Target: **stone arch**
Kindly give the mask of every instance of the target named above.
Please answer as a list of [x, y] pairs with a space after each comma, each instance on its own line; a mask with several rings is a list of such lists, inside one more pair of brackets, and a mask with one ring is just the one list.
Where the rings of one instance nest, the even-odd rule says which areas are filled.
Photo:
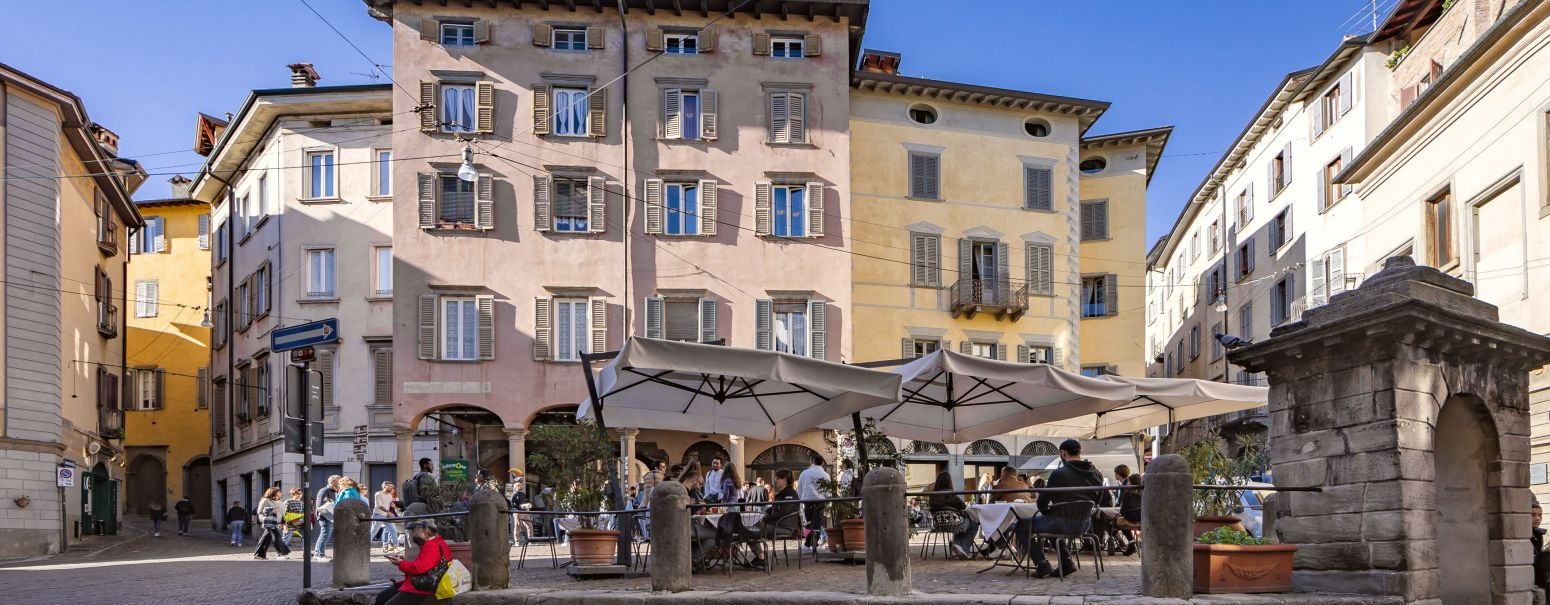
[[[422, 424], [428, 417], [434, 414], [452, 412], [479, 412], [491, 414], [505, 423], [505, 419], [499, 412], [477, 404], [465, 403], [447, 403], [433, 406], [417, 411], [407, 426], [419, 429]], [[577, 407], [572, 404], [572, 408]]]
[[[1506, 471], [1493, 462], [1500, 460], [1498, 436], [1490, 411], [1482, 400], [1472, 395], [1453, 395], [1445, 401], [1437, 416], [1436, 427], [1448, 427], [1446, 437], [1434, 439], [1434, 499], [1436, 510], [1436, 543], [1449, 545], [1448, 550], [1457, 553], [1486, 553], [1493, 547], [1493, 541], [1510, 539], [1502, 534], [1503, 523], [1493, 521], [1501, 518], [1502, 510], [1495, 485], [1504, 485]], [[1442, 605], [1461, 605], [1478, 602], [1483, 596], [1492, 594], [1493, 556], [1448, 556], [1438, 552], [1437, 563], [1441, 577], [1449, 579], [1439, 585]]]
[[940, 455], [945, 456], [949, 453], [945, 445], [941, 443], [916, 440], [910, 442], [905, 450], [905, 455]]
[[167, 509], [166, 478], [166, 465], [159, 457], [148, 454], [137, 455], [127, 466], [126, 479], [126, 513], [143, 514], [147, 512], [152, 502], [159, 502]]
[[561, 403], [545, 406], [534, 410], [524, 421], [523, 426], [528, 427], [538, 424], [576, 424], [575, 412], [579, 410], [579, 405], [574, 403], [566, 404]]
[[1026, 457], [1058, 455], [1059, 451], [1058, 447], [1051, 442], [1043, 440], [1035, 440], [1025, 445], [1021, 451], [1021, 455]]
[[183, 497], [187, 497], [193, 507], [195, 518], [211, 518], [212, 511], [211, 492], [211, 459], [207, 456], [198, 456], [184, 465]]
[[1004, 457], [1009, 455], [1007, 448], [1001, 442], [991, 439], [981, 439], [971, 443], [965, 451], [965, 455], [972, 456], [999, 456]]
[[701, 440], [689, 446], [685, 451], [680, 460], [680, 464], [687, 466], [693, 461], [698, 461], [702, 470], [707, 472], [710, 468], [710, 461], [717, 456], [724, 460], [730, 460], [730, 454], [722, 444], [709, 440]]
[[773, 471], [783, 469], [798, 471], [805, 469], [811, 465], [813, 457], [819, 455], [817, 451], [799, 444], [779, 444], [766, 449], [751, 460], [748, 466], [751, 471]]

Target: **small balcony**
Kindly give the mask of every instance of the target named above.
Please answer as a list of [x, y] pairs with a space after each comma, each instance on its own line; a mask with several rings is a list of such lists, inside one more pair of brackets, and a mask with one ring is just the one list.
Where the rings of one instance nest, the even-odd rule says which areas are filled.
[[97, 330], [104, 336], [108, 338], [115, 338], [118, 334], [118, 309], [114, 304], [103, 302], [98, 304]]
[[98, 219], [98, 235], [97, 244], [101, 252], [108, 256], [115, 256], [118, 251], [118, 237], [119, 225], [110, 218], [105, 217]]
[[997, 319], [1009, 319], [1016, 322], [1028, 309], [1028, 294], [1026, 285], [1013, 290], [1007, 281], [994, 282], [978, 279], [961, 279], [950, 286], [951, 298], [951, 312], [955, 318], [961, 316], [971, 318], [980, 313], [994, 313]]

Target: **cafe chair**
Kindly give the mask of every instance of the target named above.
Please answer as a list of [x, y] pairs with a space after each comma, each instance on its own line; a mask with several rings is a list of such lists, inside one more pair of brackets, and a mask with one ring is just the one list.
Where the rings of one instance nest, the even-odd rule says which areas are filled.
[[[1084, 544], [1091, 543], [1094, 560], [1096, 577], [1100, 580], [1102, 567], [1098, 537], [1091, 532], [1094, 503], [1086, 500], [1056, 503], [1049, 506], [1046, 515], [1064, 521], [1057, 525], [1067, 528], [1077, 528], [1061, 532], [1033, 532], [1032, 537], [1037, 548], [1037, 540], [1050, 539], [1056, 542], [1057, 560], [1059, 551], [1062, 546], [1069, 549], [1074, 541], [1076, 549], [1070, 553], [1073, 561], [1078, 561]], [[1060, 576], [1062, 583], [1064, 575]]]

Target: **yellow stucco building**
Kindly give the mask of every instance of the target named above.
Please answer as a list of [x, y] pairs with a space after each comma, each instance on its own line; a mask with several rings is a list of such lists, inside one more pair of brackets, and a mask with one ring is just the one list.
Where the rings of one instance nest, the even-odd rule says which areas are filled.
[[130, 302], [126, 307], [128, 348], [125, 397], [126, 515], [142, 515], [153, 500], [160, 500], [170, 510], [175, 502], [186, 495], [194, 506], [196, 518], [208, 518], [211, 512], [210, 463], [210, 422], [206, 387], [210, 331], [206, 314], [210, 268], [209, 204], [186, 197], [188, 179], [173, 177], [173, 198], [136, 203], [147, 225], [130, 235], [129, 248], [134, 257], [125, 286]]
[[[852, 81], [851, 124], [853, 287], [855, 360], [863, 362], [920, 356], [941, 348], [1002, 360], [1053, 364], [1071, 371], [1144, 375], [1145, 186], [1172, 129], [1166, 128], [1086, 138], [1085, 133], [1109, 106], [1104, 102], [901, 76], [897, 54], [867, 50]], [[910, 462], [911, 484], [922, 483], [918, 475], [946, 469], [961, 482], [1007, 461], [1009, 456], [1053, 452], [1050, 440], [1011, 436], [963, 445], [900, 442]]]

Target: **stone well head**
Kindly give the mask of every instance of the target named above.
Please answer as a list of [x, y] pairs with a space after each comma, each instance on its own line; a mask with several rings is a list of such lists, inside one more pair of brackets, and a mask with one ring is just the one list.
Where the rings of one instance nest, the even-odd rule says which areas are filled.
[[1268, 339], [1229, 353], [1230, 362], [1268, 375], [1272, 475], [1277, 486], [1320, 486], [1323, 493], [1290, 493], [1278, 505], [1276, 527], [1282, 542], [1300, 544], [1294, 566], [1295, 589], [1397, 595], [1411, 602], [1458, 604], [1526, 602], [1532, 587], [1529, 515], [1529, 371], [1550, 361], [1550, 338], [1499, 322], [1496, 307], [1474, 298], [1472, 284], [1397, 256], [1358, 289], [1336, 295], [1329, 304], [1309, 310], [1301, 320], [1276, 328]]

